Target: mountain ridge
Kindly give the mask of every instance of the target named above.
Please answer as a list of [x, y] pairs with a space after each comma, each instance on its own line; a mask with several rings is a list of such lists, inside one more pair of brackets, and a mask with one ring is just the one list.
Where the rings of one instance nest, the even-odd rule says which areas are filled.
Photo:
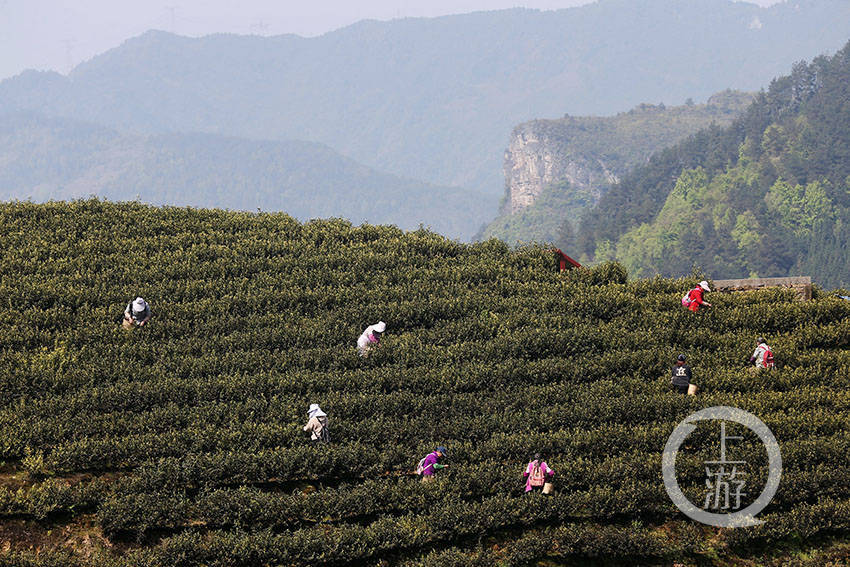
[[806, 272], [825, 285], [846, 285], [850, 278], [846, 261], [850, 254], [850, 42], [837, 53], [794, 65], [789, 73], [774, 79], [767, 90], [760, 92], [747, 110], [728, 127], [705, 130], [653, 156], [647, 164], [636, 168], [604, 195], [597, 206], [584, 217], [578, 239], [580, 252], [598, 260], [619, 258], [638, 276], [684, 272], [696, 265], [712, 273], [722, 273], [724, 277], [787, 276]]
[[301, 220], [344, 216], [356, 224], [363, 222], [395, 224], [405, 229], [416, 229], [421, 223], [454, 238], [468, 239], [495, 210], [496, 199], [457, 188], [439, 187], [379, 172], [345, 157], [320, 143], [297, 141], [260, 141], [203, 133], [169, 133], [144, 136], [119, 132], [104, 126], [65, 119], [47, 118], [31, 113], [0, 113], [0, 199], [70, 199], [95, 195], [117, 201], [138, 199], [155, 204], [210, 206], [240, 210], [281, 210]]
[[696, 104], [689, 100], [681, 106], [642, 104], [628, 111], [605, 117], [567, 117], [530, 121], [514, 128], [509, 146], [505, 153], [505, 191], [499, 216], [485, 228], [481, 238], [498, 237], [511, 244], [530, 241], [555, 242], [564, 249], [572, 249], [576, 219], [598, 202], [609, 186], [635, 166], [646, 162], [652, 154], [711, 124], [727, 125], [749, 105], [755, 95], [726, 90], [711, 96], [705, 104]]
[[[16, 77], [0, 83], [0, 104], [8, 108], [68, 117], [137, 132], [200, 130], [252, 139], [304, 139], [325, 143], [340, 153], [379, 170], [439, 184], [466, 187], [493, 193], [500, 192], [499, 170], [504, 143], [514, 125], [540, 116], [610, 114], [646, 101], [674, 104], [690, 97], [700, 100], [724, 88], [756, 89], [796, 60], [838, 48], [850, 32], [850, 4], [833, 0], [776, 5], [769, 8], [720, 0], [707, 5], [682, 4], [666, 0], [609, 1], [556, 11], [509, 10], [432, 18], [414, 18], [384, 22], [361, 22], [311, 39], [292, 35], [270, 37], [221, 35], [179, 39], [165, 32], [147, 33], [77, 67], [63, 84], [55, 84], [47, 95]], [[760, 19], [761, 29], [749, 29], [754, 17]]]

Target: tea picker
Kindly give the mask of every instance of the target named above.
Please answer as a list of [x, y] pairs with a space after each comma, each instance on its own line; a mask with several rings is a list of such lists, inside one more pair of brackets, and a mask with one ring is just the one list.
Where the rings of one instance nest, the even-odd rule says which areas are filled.
[[771, 348], [766, 344], [766, 340], [762, 337], [757, 338], [757, 345], [753, 354], [749, 359], [749, 364], [755, 364], [755, 368], [760, 369], [766, 368], [771, 369], [775, 368], [774, 357]]
[[328, 419], [326, 413], [322, 411], [318, 404], [310, 404], [308, 411], [308, 421], [303, 430], [311, 433], [311, 442], [316, 443], [328, 443], [330, 440], [328, 423]]
[[371, 352], [375, 348], [379, 345], [382, 334], [386, 328], [386, 323], [380, 320], [378, 323], [367, 327], [359, 337], [357, 341], [357, 346], [360, 356], [367, 357]]
[[137, 326], [143, 326], [147, 324], [152, 315], [150, 306], [142, 297], [138, 297], [126, 306], [124, 313], [122, 326], [128, 329]]
[[710, 303], [704, 301], [704, 293], [712, 290], [711, 289], [707, 281], [703, 280], [699, 284], [698, 286], [688, 292], [682, 299], [682, 305], [694, 313], [698, 312], [701, 306], [711, 307]]
[[432, 481], [437, 470], [439, 470], [448, 466], [438, 462], [443, 456], [447, 456], [447, 451], [445, 447], [440, 446], [420, 460], [416, 468], [416, 474], [420, 475], [422, 482]]
[[683, 354], [679, 354], [672, 370], [672, 375], [671, 382], [673, 391], [677, 393], [694, 395], [697, 389], [696, 385], [690, 383], [692, 376], [692, 372], [690, 367], [686, 362], [686, 356]]
[[551, 481], [555, 471], [549, 467], [547, 463], [541, 459], [541, 455], [537, 453], [527, 466], [523, 476], [526, 480], [525, 492], [527, 493], [538, 490], [545, 494], [551, 494], [552, 486]]

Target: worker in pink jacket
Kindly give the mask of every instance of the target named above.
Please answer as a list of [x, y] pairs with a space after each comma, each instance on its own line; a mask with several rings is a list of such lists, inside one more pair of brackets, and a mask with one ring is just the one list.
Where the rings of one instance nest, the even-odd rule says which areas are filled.
[[534, 459], [529, 462], [523, 476], [527, 479], [526, 483], [525, 492], [528, 493], [534, 490], [538, 490], [542, 491], [543, 487], [546, 482], [551, 482], [554, 472], [541, 457], [539, 453], [534, 455]]

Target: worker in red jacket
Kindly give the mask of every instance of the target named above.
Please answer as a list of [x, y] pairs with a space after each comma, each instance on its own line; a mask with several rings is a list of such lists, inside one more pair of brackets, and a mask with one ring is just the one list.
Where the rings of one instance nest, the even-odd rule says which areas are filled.
[[711, 307], [711, 304], [705, 301], [703, 297], [705, 292], [711, 291], [707, 281], [702, 280], [697, 287], [689, 291], [687, 295], [683, 299], [683, 304], [692, 312], [698, 312], [701, 306]]

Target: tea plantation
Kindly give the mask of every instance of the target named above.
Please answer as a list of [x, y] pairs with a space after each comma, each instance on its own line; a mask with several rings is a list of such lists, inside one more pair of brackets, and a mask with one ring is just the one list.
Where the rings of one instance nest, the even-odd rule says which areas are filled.
[[[844, 564], [850, 546], [850, 303], [817, 288], [813, 302], [798, 302], [790, 291], [766, 291], [742, 295], [707, 294], [713, 307], [694, 314], [682, 308], [679, 298], [700, 278], [631, 280], [617, 263], [559, 274], [551, 252], [536, 247], [512, 251], [496, 240], [467, 246], [424, 230], [414, 232], [329, 220], [301, 224], [286, 216], [89, 202], [0, 204], [0, 564], [41, 566], [478, 565], [798, 565]], [[721, 529], [694, 523], [673, 505], [662, 484], [661, 453], [675, 425], [694, 411], [721, 404], [753, 412], [771, 428], [781, 447], [784, 469], [778, 492], [754, 528]], [[697, 430], [679, 455], [684, 491], [699, 507], [706, 491], [703, 462], [717, 457], [709, 441], [717, 429]], [[556, 472], [554, 496], [525, 495], [521, 471], [538, 450]], [[330, 417], [332, 443], [313, 447], [302, 429], [309, 403], [319, 403]], [[687, 354], [701, 394], [684, 396], [670, 392], [670, 366], [679, 352]], [[155, 316], [148, 326], [126, 332], [115, 320], [137, 294], [150, 301]], [[418, 460], [440, 444], [450, 452], [434, 483], [421, 483], [412, 472]], [[766, 336], [777, 357], [777, 370], [754, 372], [745, 367], [758, 335]], [[386, 336], [372, 357], [359, 358], [354, 345], [363, 327], [386, 320]], [[734, 446], [735, 456], [756, 464], [764, 460], [764, 448], [745, 434]], [[745, 491], [754, 499], [764, 482], [755, 470]]]

